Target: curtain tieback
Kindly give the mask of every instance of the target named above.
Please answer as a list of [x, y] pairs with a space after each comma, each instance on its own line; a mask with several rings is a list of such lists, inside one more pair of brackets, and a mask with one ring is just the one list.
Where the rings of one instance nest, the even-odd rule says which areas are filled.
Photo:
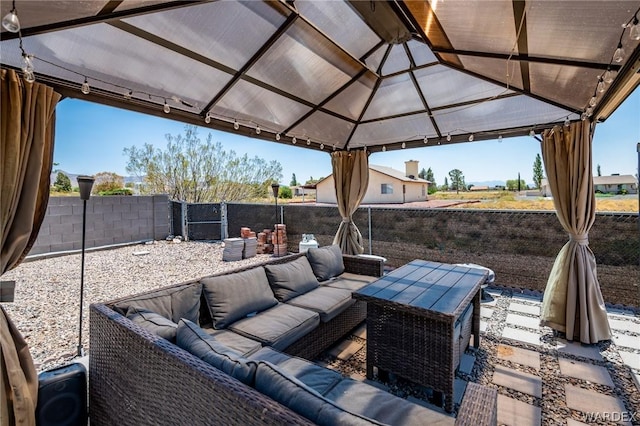
[[343, 217], [342, 220], [343, 223], [350, 223], [351, 221], [352, 220], [348, 217]]
[[569, 234], [570, 241], [572, 241], [580, 245], [588, 245], [589, 243], [588, 238], [588, 234]]

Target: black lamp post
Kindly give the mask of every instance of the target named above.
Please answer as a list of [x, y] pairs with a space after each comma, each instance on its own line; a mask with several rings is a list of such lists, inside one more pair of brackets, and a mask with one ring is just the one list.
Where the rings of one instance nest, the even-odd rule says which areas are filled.
[[82, 324], [84, 277], [85, 251], [86, 219], [86, 208], [87, 200], [89, 200], [91, 194], [91, 190], [94, 182], [94, 176], [78, 176], [77, 179], [80, 192], [80, 197], [83, 201], [83, 222], [82, 231], [81, 266], [80, 306], [79, 325], [79, 338], [77, 350], [78, 350], [77, 355], [81, 358], [84, 354], [82, 343]]
[[[279, 241], [277, 237], [278, 228], [277, 230], [278, 218], [278, 209], [277, 202], [279, 190], [279, 185], [278, 183], [274, 183], [271, 185], [273, 194], [275, 199], [275, 205], [276, 209], [275, 213], [276, 225], [274, 230], [276, 238], [276, 239], [279, 243]], [[276, 257], [280, 256], [279, 255], [279, 249], [277, 244], [274, 244]]]

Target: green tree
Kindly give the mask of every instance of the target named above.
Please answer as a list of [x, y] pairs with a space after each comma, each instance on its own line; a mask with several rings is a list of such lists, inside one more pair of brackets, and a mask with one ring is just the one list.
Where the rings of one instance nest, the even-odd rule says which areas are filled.
[[286, 199], [291, 199], [292, 197], [292, 191], [290, 187], [288, 186], [280, 186], [278, 196], [279, 194], [279, 198]]
[[[513, 191], [517, 191], [518, 189], [518, 182], [517, 178], [512, 180], [507, 180], [506, 182], [506, 186], [507, 190]], [[520, 182], [520, 187], [526, 189], [527, 187], [525, 181], [521, 179]]]
[[447, 177], [445, 175], [444, 181], [443, 188], [445, 188], [445, 190], [449, 190], [449, 186]]
[[431, 168], [428, 168], [425, 174], [425, 178], [424, 179], [428, 180], [430, 183], [428, 187], [428, 194], [432, 194], [436, 192], [437, 192], [437, 185], [433, 172]]
[[124, 181], [123, 177], [115, 173], [106, 171], [98, 173], [94, 176], [95, 180], [92, 189], [92, 193], [97, 194], [106, 192], [110, 193], [115, 190], [122, 189], [124, 186]]
[[220, 142], [213, 143], [211, 133], [204, 141], [199, 138], [197, 126], [187, 125], [182, 135], [165, 135], [167, 142], [166, 149], [155, 148], [149, 143], [140, 148], [134, 146], [124, 149], [124, 154], [128, 157], [127, 172], [144, 178], [140, 193], [161, 194], [168, 194], [171, 199], [190, 202], [204, 202], [235, 201], [266, 197], [271, 193], [271, 183], [282, 180], [282, 166], [276, 161], [269, 162], [256, 156], [251, 158], [246, 154], [240, 158], [233, 150], [226, 151]]
[[599, 164], [597, 164], [597, 176], [601, 176], [601, 168]]
[[418, 174], [418, 178], [427, 180], [426, 179], [426, 173], [427, 173], [425, 169], [423, 167]]
[[69, 177], [64, 173], [60, 172], [58, 172], [55, 183], [54, 184], [54, 188], [59, 192], [71, 192], [72, 190], [71, 182]]
[[454, 169], [449, 172], [449, 176], [451, 180], [451, 184], [452, 188], [456, 190], [456, 194], [457, 192], [458, 194], [460, 189], [465, 189], [465, 185], [464, 176], [461, 170], [457, 169]]
[[311, 185], [315, 184], [324, 178], [322, 178], [322, 177], [318, 179], [314, 179], [311, 175], [310, 179], [305, 182], [305, 185]]
[[297, 186], [298, 184], [295, 173], [293, 173], [292, 176], [291, 183], [290, 181], [290, 186]]
[[536, 188], [539, 189], [541, 188], [541, 182], [543, 178], [543, 168], [540, 154], [538, 152], [534, 161], [533, 166], [533, 180]]

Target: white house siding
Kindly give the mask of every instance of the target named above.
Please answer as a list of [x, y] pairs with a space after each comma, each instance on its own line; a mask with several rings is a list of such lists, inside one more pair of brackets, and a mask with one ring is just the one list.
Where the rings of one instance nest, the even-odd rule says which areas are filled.
[[[404, 181], [370, 169], [368, 189], [361, 204], [387, 204], [420, 201], [426, 200], [427, 189], [427, 183], [423, 181], [419, 182]], [[317, 183], [316, 192], [316, 202], [333, 204], [337, 203], [335, 192], [333, 175], [328, 177]], [[382, 184], [391, 184], [393, 189], [393, 194], [381, 194], [381, 188]], [[406, 191], [403, 198], [403, 185], [405, 185]], [[423, 191], [424, 186], [424, 196], [422, 195]]]

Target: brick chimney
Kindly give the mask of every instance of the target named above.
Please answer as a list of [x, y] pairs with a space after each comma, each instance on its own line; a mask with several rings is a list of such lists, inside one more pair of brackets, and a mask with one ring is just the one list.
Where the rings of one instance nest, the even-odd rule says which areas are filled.
[[418, 166], [419, 162], [416, 160], [408, 160], [410, 161], [405, 161], [406, 173], [406, 177], [414, 178], [414, 179], [418, 178]]

